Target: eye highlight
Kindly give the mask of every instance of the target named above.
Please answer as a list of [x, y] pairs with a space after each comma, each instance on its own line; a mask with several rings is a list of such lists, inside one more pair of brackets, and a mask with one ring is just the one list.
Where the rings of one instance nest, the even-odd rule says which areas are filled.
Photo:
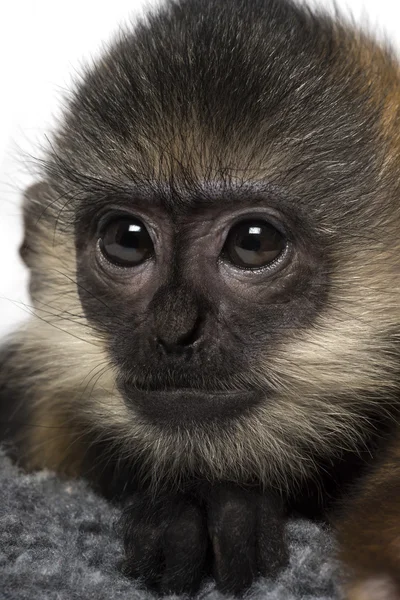
[[154, 255], [154, 246], [149, 233], [145, 225], [138, 219], [131, 217], [118, 217], [108, 223], [103, 230], [99, 239], [99, 246], [102, 253], [108, 261], [116, 265], [124, 267], [133, 267], [142, 263]]
[[285, 249], [287, 244], [285, 236], [272, 225], [266, 221], [258, 220], [245, 220], [234, 225], [229, 232], [222, 251], [222, 255], [225, 260], [229, 260], [232, 264], [243, 269], [258, 269], [269, 265], [275, 262]]

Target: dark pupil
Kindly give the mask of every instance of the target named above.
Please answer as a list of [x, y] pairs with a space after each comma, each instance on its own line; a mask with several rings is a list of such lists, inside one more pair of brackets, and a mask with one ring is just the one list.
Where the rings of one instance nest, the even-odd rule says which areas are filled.
[[234, 226], [229, 233], [226, 245], [226, 251], [231, 262], [236, 265], [245, 268], [257, 268], [272, 263], [281, 253], [285, 247], [285, 238], [277, 229], [267, 222], [259, 221], [247, 221]]
[[149, 234], [145, 226], [141, 221], [134, 219], [119, 219], [109, 224], [101, 240], [101, 247], [105, 255], [110, 261], [123, 266], [133, 266], [139, 264], [148, 258], [153, 253], [153, 245]]

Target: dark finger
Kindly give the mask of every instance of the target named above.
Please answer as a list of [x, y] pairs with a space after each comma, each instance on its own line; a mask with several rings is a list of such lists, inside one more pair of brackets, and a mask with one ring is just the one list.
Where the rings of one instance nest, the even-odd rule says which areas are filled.
[[153, 503], [145, 496], [137, 494], [130, 505], [124, 512], [118, 527], [122, 530], [124, 541], [126, 557], [121, 568], [125, 575], [138, 579], [147, 587], [155, 589], [159, 584], [164, 566], [162, 549], [161, 545], [163, 536], [170, 521], [170, 514], [158, 503]]
[[252, 494], [232, 486], [216, 490], [210, 499], [208, 505], [208, 521], [209, 531], [213, 552], [213, 572], [218, 589], [223, 592], [239, 595], [249, 587], [257, 574], [256, 547], [256, 504]]
[[267, 495], [261, 495], [258, 512], [257, 527], [257, 562], [259, 573], [263, 576], [273, 577], [288, 563], [289, 559], [288, 551], [286, 542], [284, 525], [285, 523], [283, 509], [281, 501], [275, 497]]
[[165, 563], [165, 570], [160, 585], [160, 593], [165, 594], [195, 593], [198, 589], [204, 574], [208, 540], [205, 516], [199, 507], [192, 505], [186, 505], [177, 518], [170, 524], [165, 533], [163, 543]]

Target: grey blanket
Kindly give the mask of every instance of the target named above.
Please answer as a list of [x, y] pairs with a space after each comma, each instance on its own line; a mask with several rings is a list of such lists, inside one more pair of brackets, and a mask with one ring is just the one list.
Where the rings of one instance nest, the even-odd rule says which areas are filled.
[[[44, 472], [29, 475], [21, 474], [0, 450], [0, 600], [90, 600], [150, 600], [152, 595], [119, 573], [118, 565], [123, 553], [122, 545], [113, 529], [120, 511], [92, 492], [84, 481], [62, 481], [52, 473]], [[305, 521], [292, 521], [288, 525], [291, 555], [290, 565], [276, 581], [263, 580], [256, 583], [249, 594], [251, 600], [330, 600], [338, 598], [339, 594], [336, 584], [337, 566], [332, 558], [333, 540], [329, 533], [312, 523]], [[217, 592], [210, 580], [199, 594], [199, 598], [210, 600], [225, 598]]]

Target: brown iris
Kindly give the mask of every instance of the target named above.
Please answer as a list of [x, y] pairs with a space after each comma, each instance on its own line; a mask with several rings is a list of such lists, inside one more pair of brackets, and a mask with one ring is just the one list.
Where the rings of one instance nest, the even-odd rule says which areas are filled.
[[107, 225], [100, 238], [99, 242], [100, 248], [104, 256], [111, 262], [118, 265], [126, 267], [132, 267], [140, 264], [149, 258], [154, 252], [154, 246], [148, 231], [144, 224], [139, 220], [134, 218], [122, 217], [112, 221]]
[[223, 250], [223, 256], [236, 266], [246, 269], [255, 269], [266, 266], [272, 263], [279, 257], [286, 247], [286, 240], [283, 234], [268, 222], [259, 220], [247, 220], [238, 223], [232, 227], [228, 234]]

